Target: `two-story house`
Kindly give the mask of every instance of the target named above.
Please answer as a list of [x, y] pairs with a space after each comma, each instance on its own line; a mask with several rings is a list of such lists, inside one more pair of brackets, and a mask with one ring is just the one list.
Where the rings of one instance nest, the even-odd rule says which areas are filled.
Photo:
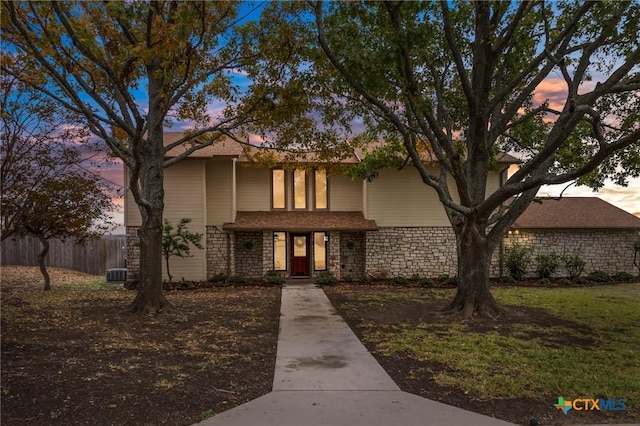
[[[343, 174], [333, 174], [305, 163], [304, 169], [265, 168], [252, 165], [243, 154], [242, 145], [228, 140], [196, 152], [186, 159], [165, 170], [165, 218], [174, 223], [184, 217], [192, 219], [188, 230], [206, 235], [205, 250], [192, 250], [193, 257], [172, 259], [172, 275], [179, 279], [203, 280], [220, 273], [258, 278], [273, 269], [288, 277], [312, 277], [326, 271], [340, 277], [350, 276], [356, 279], [365, 275], [377, 277], [418, 274], [422, 276], [456, 275], [455, 236], [434, 190], [426, 186], [411, 166], [400, 171], [393, 169], [382, 170], [373, 182], [353, 180]], [[130, 274], [136, 274], [138, 268], [137, 229], [140, 225], [140, 216], [132, 196], [128, 193], [125, 202], [125, 223], [128, 239], [128, 267]], [[512, 158], [508, 158], [488, 179], [489, 192], [498, 186]], [[165, 139], [168, 144], [180, 136], [176, 133], [166, 133]], [[359, 162], [359, 157], [355, 154], [343, 162], [346, 164]], [[168, 153], [176, 156], [180, 147]]]
[[[172, 274], [176, 279], [205, 280], [217, 274], [260, 277], [272, 269], [287, 277], [312, 277], [326, 271], [343, 278], [375, 277], [456, 275], [457, 265], [454, 233], [435, 191], [423, 183], [414, 167], [381, 170], [374, 181], [357, 180], [316, 167], [311, 160], [299, 167], [262, 167], [248, 161], [240, 144], [227, 140], [201, 150], [165, 170], [165, 218], [175, 225], [181, 218], [190, 218], [189, 231], [205, 234], [204, 250], [192, 249], [192, 257], [171, 259]], [[584, 252], [590, 270], [602, 269], [610, 273], [620, 271], [635, 272], [633, 242], [640, 227], [640, 219], [596, 198], [535, 202], [505, 238], [505, 246], [516, 240], [533, 246], [533, 255], [553, 250], [559, 254], [566, 250], [580, 250]], [[139, 249], [136, 243], [140, 217], [137, 207], [131, 196], [127, 194], [125, 206], [129, 276], [135, 276], [139, 268]], [[496, 189], [506, 177], [508, 167], [518, 160], [504, 154], [499, 160], [497, 169], [488, 176], [487, 194]], [[494, 277], [499, 275], [503, 250], [495, 250], [491, 272]], [[346, 166], [360, 162], [360, 157], [356, 153], [343, 161]], [[181, 136], [177, 133], [166, 133], [164, 142], [171, 143]], [[176, 148], [167, 155], [177, 155], [182, 148]], [[580, 221], [568, 212], [579, 211]], [[615, 256], [602, 256], [615, 248]], [[547, 219], [532, 223], [531, 217]]]

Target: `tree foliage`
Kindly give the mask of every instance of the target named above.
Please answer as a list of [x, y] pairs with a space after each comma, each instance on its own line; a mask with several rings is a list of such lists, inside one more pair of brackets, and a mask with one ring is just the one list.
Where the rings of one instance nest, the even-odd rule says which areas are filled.
[[[436, 191], [456, 234], [459, 275], [458, 293], [449, 310], [469, 318], [474, 312], [494, 316], [503, 312], [487, 290], [490, 258], [508, 228], [529, 205], [542, 185], [578, 182], [598, 189], [608, 176], [621, 184], [640, 173], [640, 89], [638, 29], [640, 6], [637, 2], [320, 2], [271, 5], [271, 15], [297, 47], [298, 56], [290, 70], [291, 79], [310, 83], [308, 109], [335, 131], [335, 125], [359, 119], [368, 131], [347, 145], [379, 146], [382, 141], [402, 146], [394, 154], [374, 149], [378, 157], [361, 165], [361, 178], [372, 177], [371, 166], [384, 167], [384, 155], [394, 167], [399, 156], [414, 166], [423, 182]], [[486, 184], [489, 173], [499, 170], [502, 152], [517, 153], [522, 160], [519, 169], [491, 194]], [[288, 143], [285, 131], [282, 144]]]
[[45, 281], [44, 290], [50, 289], [50, 280], [45, 267], [45, 260], [49, 245], [48, 240], [54, 238], [72, 238], [79, 243], [97, 237], [107, 231], [113, 223], [108, 213], [114, 206], [110, 198], [114, 195], [113, 188], [87, 167], [89, 160], [83, 156], [82, 148], [87, 149], [87, 133], [81, 127], [73, 126], [70, 117], [60, 113], [51, 102], [9, 76], [2, 76], [2, 102], [1, 106], [2, 128], [0, 156], [0, 215], [2, 226], [2, 240], [12, 236], [29, 233], [40, 239], [43, 248], [37, 258]]
[[[82, 116], [91, 132], [105, 141], [112, 153], [123, 161], [128, 171], [128, 189], [136, 202], [142, 218], [140, 230], [140, 282], [136, 299], [132, 306], [132, 311], [155, 312], [170, 310], [171, 306], [162, 294], [163, 169], [193, 153], [226, 137], [241, 138], [235, 132], [252, 120], [265, 105], [263, 93], [244, 94], [237, 81], [246, 65], [255, 61], [258, 54], [238, 26], [244, 15], [239, 15], [240, 2], [151, 1], [147, 2], [22, 2], [2, 1], [3, 56], [1, 70], [45, 94], [66, 110]], [[189, 125], [190, 129], [177, 141], [165, 145], [163, 139], [163, 130], [178, 121]], [[220, 113], [208, 110], [214, 100], [224, 105]]]
[[199, 249], [203, 249], [201, 242], [203, 235], [200, 233], [193, 233], [187, 230], [187, 225], [192, 222], [190, 218], [181, 218], [175, 229], [168, 220], [164, 220], [162, 247], [163, 256], [165, 260], [167, 273], [170, 282], [172, 282], [172, 276], [170, 272], [170, 266], [169, 259], [174, 256], [183, 258], [191, 256], [190, 251], [192, 245]]

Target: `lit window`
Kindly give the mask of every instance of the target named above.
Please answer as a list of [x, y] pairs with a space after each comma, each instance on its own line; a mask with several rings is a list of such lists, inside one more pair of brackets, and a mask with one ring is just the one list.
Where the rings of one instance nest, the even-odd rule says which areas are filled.
[[285, 191], [285, 170], [272, 170], [272, 203], [274, 209], [284, 209], [286, 196]]
[[286, 264], [287, 266], [286, 257], [286, 236], [285, 232], [274, 232], [273, 236], [274, 244], [273, 248], [274, 256], [274, 270], [278, 271], [282, 271], [286, 270]]
[[314, 270], [319, 271], [327, 269], [327, 240], [328, 238], [326, 232], [314, 232]]
[[315, 170], [315, 209], [327, 209], [327, 175], [325, 170]]
[[294, 186], [294, 209], [302, 209], [306, 208], [306, 172], [303, 170], [295, 170], [293, 174]]

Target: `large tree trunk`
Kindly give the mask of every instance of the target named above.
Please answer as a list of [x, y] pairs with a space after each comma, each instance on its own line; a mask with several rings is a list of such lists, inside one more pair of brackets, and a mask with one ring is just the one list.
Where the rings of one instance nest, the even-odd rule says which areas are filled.
[[40, 241], [42, 245], [42, 251], [38, 254], [37, 258], [40, 271], [44, 279], [44, 290], [46, 291], [51, 290], [50, 277], [46, 269], [45, 261], [49, 250], [49, 242], [47, 238], [42, 234], [35, 234]]
[[[172, 311], [172, 307], [163, 294], [162, 269], [162, 243], [164, 196], [163, 182], [164, 176], [163, 164], [164, 160], [162, 119], [158, 119], [155, 126], [151, 126], [146, 143], [141, 144], [139, 157], [140, 161], [139, 190], [141, 198], [146, 202], [142, 205], [138, 204], [142, 219], [141, 227], [138, 232], [140, 247], [140, 268], [136, 298], [131, 306], [131, 311], [151, 314]], [[150, 121], [153, 114], [149, 113]]]
[[457, 292], [455, 298], [447, 307], [444, 312], [467, 319], [475, 315], [496, 318], [507, 311], [496, 302], [489, 290], [489, 273], [493, 248], [488, 244], [484, 231], [484, 227], [466, 219], [464, 225], [456, 229], [458, 249], [458, 277]]

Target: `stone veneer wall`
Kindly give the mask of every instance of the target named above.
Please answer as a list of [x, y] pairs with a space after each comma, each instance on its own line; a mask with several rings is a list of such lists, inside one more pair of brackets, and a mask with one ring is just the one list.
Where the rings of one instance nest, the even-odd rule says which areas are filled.
[[127, 226], [126, 229], [126, 253], [127, 279], [130, 280], [138, 277], [140, 268], [140, 248], [138, 242], [139, 240], [138, 231], [141, 227]]
[[[356, 279], [364, 275], [365, 271], [365, 262], [366, 238], [364, 232], [343, 232], [340, 233], [340, 241], [341, 273], [342, 277], [349, 276]], [[352, 249], [347, 246], [349, 241], [355, 242], [356, 248]]]
[[[457, 276], [457, 257], [454, 231], [449, 227], [384, 227], [376, 231], [366, 232], [366, 242], [365, 269], [366, 273], [376, 278], [403, 276], [408, 278], [415, 274], [425, 277], [437, 277], [442, 275]], [[499, 276], [500, 268], [500, 248], [495, 249], [490, 270], [490, 276], [495, 277]]]
[[262, 275], [274, 269], [274, 248], [273, 231], [263, 231], [262, 234]]
[[[533, 252], [531, 264], [528, 269], [529, 275], [535, 276], [536, 264], [535, 257], [540, 254], [546, 254], [554, 252], [560, 255], [565, 250], [570, 251], [580, 249], [586, 262], [585, 269], [583, 274], [587, 274], [595, 270], [601, 270], [609, 274], [613, 274], [622, 271], [637, 275], [639, 270], [633, 265], [634, 252], [633, 245], [638, 236], [637, 231], [633, 230], [518, 230], [519, 234], [513, 234], [505, 239], [505, 248], [514, 241], [531, 247]], [[566, 271], [561, 267], [556, 276], [566, 276]]]
[[340, 245], [341, 231], [330, 231], [329, 234], [328, 261], [327, 269], [329, 273], [333, 274], [335, 277], [340, 278], [341, 276], [341, 260]]
[[[235, 232], [235, 274], [246, 277], [261, 277], [263, 274], [263, 232], [258, 231], [254, 232]], [[253, 248], [247, 249], [245, 245], [247, 241], [253, 241]]]
[[230, 248], [231, 236], [226, 232], [215, 226], [206, 226], [206, 244], [207, 278], [220, 274], [231, 274]]

